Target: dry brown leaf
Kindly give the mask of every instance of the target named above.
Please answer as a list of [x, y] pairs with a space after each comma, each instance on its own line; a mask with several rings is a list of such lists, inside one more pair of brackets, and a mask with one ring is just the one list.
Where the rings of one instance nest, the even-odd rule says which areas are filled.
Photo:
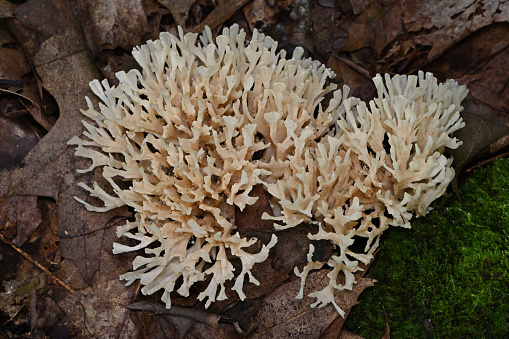
[[463, 84], [467, 85], [471, 95], [480, 101], [496, 110], [503, 112], [509, 112], [509, 90], [508, 86], [509, 72], [509, 65], [507, 61], [509, 57], [509, 48], [506, 48], [486, 62], [475, 74], [465, 76], [458, 80]]
[[178, 25], [185, 27], [186, 20], [190, 9], [197, 0], [181, 0], [177, 1], [171, 0], [157, 0], [159, 4], [169, 9], [171, 13], [173, 18]]
[[458, 172], [468, 163], [472, 161], [484, 149], [495, 142], [499, 143], [495, 149], [499, 149], [507, 145], [509, 132], [509, 103], [509, 91], [508, 86], [509, 68], [507, 61], [509, 54], [509, 49], [505, 48], [482, 65], [481, 69], [475, 70], [475, 74], [465, 76], [457, 81], [469, 88], [470, 93], [464, 104], [465, 109], [462, 115], [466, 124], [465, 128], [457, 133], [457, 137], [465, 143], [459, 148], [450, 152], [454, 156]]
[[41, 222], [41, 212], [37, 205], [37, 197], [33, 196], [13, 196], [9, 197], [0, 197], [0, 232], [15, 245], [19, 247], [23, 245], [37, 228]]
[[103, 49], [113, 49], [120, 47], [127, 51], [131, 51], [133, 47], [142, 43], [146, 40], [145, 36], [149, 31], [147, 20], [143, 8], [141, 0], [119, 0], [115, 1], [105, 0], [77, 0], [81, 20], [88, 45], [94, 56], [98, 56]]
[[437, 1], [408, 0], [403, 2], [402, 13], [404, 22], [408, 31], [415, 32], [426, 30], [426, 32], [418, 35], [414, 40], [418, 43], [424, 45], [433, 46], [427, 57], [428, 62], [434, 60], [453, 45], [479, 29], [495, 22], [501, 22], [509, 20], [509, 6], [503, 1], [453, 0]]
[[[93, 79], [99, 77], [88, 56], [86, 46], [75, 24], [71, 22], [63, 29], [64, 23], [56, 21], [54, 31], [60, 32], [43, 41], [38, 50], [34, 51], [33, 62], [44, 88], [55, 97], [60, 109], [60, 116], [55, 126], [27, 156], [24, 161], [27, 165], [8, 174], [4, 174], [4, 180], [9, 181], [9, 193], [44, 196], [54, 198], [59, 204], [59, 231], [63, 256], [74, 261], [85, 281], [91, 281], [100, 264], [98, 257], [102, 241], [101, 231], [112, 216], [119, 211], [104, 215], [86, 212], [82, 205], [75, 200], [74, 195], [86, 198], [86, 194], [75, 185], [80, 181], [90, 182], [92, 176], [76, 175], [77, 168], [84, 168], [85, 162], [74, 158], [74, 149], [67, 146], [67, 142], [72, 136], [81, 133], [82, 128], [79, 107], [86, 107], [84, 100], [85, 95], [93, 97], [87, 85]], [[44, 0], [25, 4], [27, 12], [31, 6], [37, 7], [45, 3], [48, 7], [52, 1]], [[43, 31], [29, 31], [25, 36], [36, 36]], [[42, 37], [37, 37], [36, 41], [42, 41]], [[23, 32], [23, 25], [17, 31]], [[33, 41], [19, 39], [28, 43]], [[50, 31], [47, 25], [45, 30]]]
[[125, 337], [130, 338], [137, 328], [128, 315], [129, 311], [122, 306], [132, 295], [122, 282], [117, 278], [103, 281], [86, 288], [82, 289], [63, 299], [58, 302], [59, 307], [63, 310], [65, 314], [60, 323], [60, 326], [72, 327], [80, 330], [79, 336], [88, 338], [92, 337], [103, 338]]
[[52, 197], [58, 204], [58, 222], [61, 253], [65, 259], [58, 274], [66, 273], [63, 279], [71, 278], [78, 284], [86, 283], [91, 286], [70, 295], [60, 295], [56, 301], [65, 312], [63, 326], [77, 329], [86, 337], [93, 335], [100, 337], [123, 330], [129, 333], [132, 328], [126, 310], [118, 305], [132, 297], [133, 289], [126, 288], [118, 279], [119, 273], [127, 270], [129, 265], [125, 256], [112, 257], [111, 250], [113, 241], [116, 237], [113, 225], [108, 225], [107, 221], [114, 215], [123, 212], [117, 211], [104, 215], [86, 212], [83, 206], [74, 199], [75, 195], [87, 197], [77, 186], [77, 182], [95, 180], [93, 176], [76, 175], [76, 169], [85, 167], [85, 162], [74, 158], [74, 149], [67, 146], [67, 141], [74, 135], [82, 133], [81, 116], [78, 108], [86, 106], [84, 99], [85, 95], [93, 97], [87, 83], [100, 76], [90, 60], [86, 45], [76, 23], [69, 14], [71, 10], [67, 1], [47, 0], [37, 0], [17, 7], [15, 13], [32, 13], [39, 8], [53, 9], [50, 17], [57, 19], [40, 27], [26, 24], [23, 20], [33, 20], [33, 16], [21, 16], [13, 23], [20, 41], [29, 53], [43, 86], [56, 100], [60, 109], [60, 116], [55, 126], [24, 159], [25, 166], [2, 174], [2, 187], [11, 195], [30, 195]]
[[[23, 159], [32, 148], [36, 146], [40, 139], [40, 135], [28, 119], [17, 119], [7, 118], [0, 115], [0, 171], [6, 169], [11, 169], [21, 164]], [[4, 109], [8, 109], [16, 105], [16, 100], [15, 102], [0, 99], [0, 104]], [[26, 114], [26, 109], [20, 112]]]
[[[304, 290], [304, 295], [303, 299], [295, 299], [300, 287], [300, 280], [295, 280], [282, 285], [267, 297], [258, 314], [258, 320], [259, 326], [252, 338], [278, 338], [301, 337], [305, 336], [310, 337], [319, 337], [321, 334], [339, 315], [333, 305], [331, 304], [321, 308], [311, 308], [310, 306], [315, 300], [307, 296], [311, 291], [319, 290], [327, 285], [329, 280], [327, 276], [328, 270], [320, 270], [309, 275]], [[367, 278], [357, 277], [357, 281], [352, 291], [342, 291], [342, 293], [337, 293], [335, 298], [336, 302], [342, 309], [346, 311], [356, 304], [358, 295], [367, 287], [373, 286], [374, 280]]]
[[402, 21], [402, 1], [395, 1], [391, 2], [388, 2], [388, 5], [383, 7], [379, 13], [381, 17], [375, 29], [375, 50], [377, 55], [381, 55], [383, 50], [398, 37], [402, 35], [405, 31]]
[[455, 134], [464, 143], [457, 149], [448, 151], [454, 157], [456, 173], [456, 179], [452, 182], [454, 190], [457, 192], [457, 175], [461, 172], [462, 168], [478, 156], [480, 152], [491, 144], [509, 134], [509, 120], [507, 116], [474, 98], [469, 95], [463, 103], [464, 109], [462, 116], [466, 126]]
[[218, 328], [213, 328], [204, 324], [200, 323], [196, 323], [188, 332], [185, 337], [186, 339], [219, 338], [224, 338], [235, 339], [240, 338], [240, 336], [233, 326], [229, 324], [223, 324]]
[[[368, 47], [372, 47], [375, 41], [375, 34], [373, 34], [380, 18], [380, 13], [382, 9], [382, 4], [376, 2], [367, 7], [360, 10], [354, 6], [353, 7], [354, 14], [360, 14], [353, 17], [351, 22], [346, 22], [342, 25], [348, 33], [348, 39], [345, 44], [340, 50], [343, 51], [353, 51]], [[351, 3], [356, 3], [357, 5], [361, 5], [362, 1], [354, 1]]]
[[205, 26], [209, 26], [210, 30], [214, 30], [224, 23], [227, 20], [238, 10], [242, 8], [242, 7], [251, 0], [230, 0], [228, 1], [224, 1], [218, 2], [218, 5], [214, 9], [199, 25], [195, 26], [192, 30], [194, 32], [200, 33], [204, 30]]
[[327, 62], [327, 66], [331, 68], [336, 74], [336, 78], [338, 78], [343, 82], [340, 82], [341, 85], [345, 84], [350, 87], [352, 93], [356, 91], [359, 87], [367, 83], [371, 83], [371, 77], [368, 71], [364, 69], [360, 66], [355, 64], [346, 58], [331, 56]]
[[267, 0], [254, 0], [247, 3], [242, 9], [249, 25], [249, 26], [252, 31], [255, 27], [265, 33], [269, 28], [280, 23], [281, 16], [285, 16], [283, 11], [288, 11], [292, 1], [290, 0], [284, 0], [275, 2], [274, 5], [269, 4]]
[[362, 339], [364, 338], [360, 336], [351, 332], [345, 330], [341, 330], [338, 336], [337, 335], [337, 339]]
[[[52, 116], [48, 116], [42, 107], [46, 107], [47, 103], [42, 104], [41, 97], [36, 83], [33, 78], [31, 67], [22, 49], [8, 30], [4, 27], [0, 27], [0, 46], [9, 46], [7, 47], [0, 47], [0, 98], [1, 114], [6, 117], [10, 118], [29, 114], [48, 132], [54, 124], [55, 120]], [[29, 119], [25, 118], [21, 121], [9, 121], [13, 125], [18, 125], [23, 132], [30, 130], [31, 134], [38, 136], [37, 130]], [[13, 134], [21, 137], [14, 127], [5, 131], [4, 138], [9, 134]], [[10, 151], [3, 147], [5, 153]], [[27, 149], [23, 156], [30, 150]], [[0, 165], [0, 168], [5, 167]], [[42, 131], [41, 135], [45, 133]]]
[[[504, 51], [509, 45], [509, 23], [497, 23], [484, 28], [468, 37], [455, 45], [440, 57], [428, 66], [428, 69], [441, 80], [449, 78], [455, 79], [459, 79], [465, 76], [482, 73], [486, 67], [490, 67], [491, 59], [500, 53], [508, 53]], [[500, 61], [496, 67], [500, 68]]]
[[157, 339], [178, 338], [179, 335], [174, 327], [163, 317], [155, 316], [148, 312], [131, 312], [130, 316], [136, 324], [136, 329], [131, 333], [136, 333], [136, 338], [143, 339]]
[[238, 225], [238, 230], [242, 235], [244, 230], [253, 229], [260, 231], [273, 232], [274, 228], [273, 226], [274, 222], [270, 220], [262, 220], [261, 216], [265, 213], [274, 216], [269, 202], [270, 194], [264, 190], [262, 185], [255, 185], [250, 193], [250, 196], [259, 198], [258, 199], [255, 204], [246, 206], [242, 212], [240, 209], [236, 208], [235, 215], [236, 224]]
[[0, 47], [0, 79], [17, 80], [22, 81], [22, 76], [30, 72], [30, 67], [26, 60], [25, 56], [23, 52], [16, 49], [10, 48]]
[[323, 6], [319, 3], [311, 7], [310, 15], [311, 27], [310, 31], [312, 39], [313, 46], [307, 46], [309, 50], [315, 51], [315, 57], [321, 56], [321, 60], [327, 60], [332, 53], [344, 46], [348, 38], [348, 31], [336, 25], [336, 23], [341, 16], [341, 12], [333, 4], [332, 7]]

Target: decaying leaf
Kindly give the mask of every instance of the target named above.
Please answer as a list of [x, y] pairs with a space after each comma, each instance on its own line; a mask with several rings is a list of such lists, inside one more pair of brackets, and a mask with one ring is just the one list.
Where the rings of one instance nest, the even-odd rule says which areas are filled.
[[37, 197], [33, 196], [13, 196], [9, 197], [0, 197], [0, 231], [3, 235], [14, 243], [18, 247], [22, 246], [30, 237], [37, 228], [41, 222], [41, 213], [37, 205]]
[[[327, 64], [336, 74], [337, 79], [339, 79], [345, 84], [350, 87], [354, 94], [358, 88], [366, 84], [372, 84], [370, 75], [368, 71], [357, 65], [345, 58], [331, 56], [328, 61]], [[364, 100], [367, 99], [360, 97]]]
[[[13, 119], [0, 116], [0, 171], [6, 169], [11, 169], [20, 165], [25, 157], [33, 147], [35, 147], [40, 140], [40, 135], [28, 119]], [[10, 104], [15, 104], [10, 107], [16, 106], [16, 102], [9, 102], [0, 99], [0, 103], [5, 104], [4, 108], [8, 108]]]
[[16, 49], [10, 48], [0, 47], [0, 79], [5, 80], [5, 79], [12, 80], [22, 80], [22, 76], [30, 72], [30, 68], [26, 60], [23, 52]]
[[131, 292], [127, 290], [122, 282], [115, 278], [100, 282], [89, 287], [82, 289], [63, 299], [58, 302], [59, 307], [64, 311], [65, 315], [61, 322], [61, 325], [80, 329], [79, 336], [88, 337], [99, 337], [103, 338], [119, 336], [130, 336], [135, 327], [134, 323], [129, 319], [128, 315], [129, 311], [122, 306], [125, 301], [131, 296]]
[[[509, 126], [507, 120], [507, 116], [503, 116], [492, 108], [474, 99], [467, 99], [465, 102], [465, 109], [462, 115], [466, 125], [464, 129], [456, 134], [465, 141], [462, 146], [455, 150], [450, 151], [455, 160], [455, 166], [457, 169], [457, 173], [460, 173], [461, 169], [479, 154], [484, 149], [501, 138], [509, 134]], [[457, 191], [457, 175], [452, 184], [455, 191]]]
[[424, 1], [415, 0], [411, 1], [404, 1], [402, 9], [403, 19], [409, 31], [414, 31], [427, 30], [431, 33], [425, 34], [420, 34], [415, 40], [424, 45], [429, 45], [433, 46], [427, 57], [428, 61], [433, 60], [454, 44], [461, 40], [473, 32], [494, 22], [500, 22], [509, 20], [509, 6], [503, 1], [450, 0], [437, 2], [433, 1]]
[[271, 27], [277, 24], [278, 20], [281, 15], [281, 9], [283, 8], [287, 9], [291, 2], [290, 0], [281, 1], [277, 1], [274, 5], [269, 5], [266, 0], [254, 0], [247, 3], [242, 9], [245, 15], [251, 30], [256, 28], [263, 32], [264, 32], [266, 28]]
[[163, 0], [157, 0], [161, 5], [169, 9], [176, 23], [181, 27], [185, 27], [187, 17], [190, 9], [197, 0], [185, 0], [181, 1]]
[[[310, 275], [308, 279], [310, 279], [305, 288], [303, 299], [295, 299], [295, 295], [299, 292], [300, 282], [295, 280], [282, 285], [266, 298], [264, 303], [259, 311], [258, 318], [258, 328], [254, 333], [253, 338], [260, 338], [277, 337], [281, 338], [298, 337], [318, 337], [339, 315], [334, 307], [330, 304], [321, 308], [310, 308], [309, 304], [312, 299], [307, 296], [310, 292], [327, 286], [328, 283], [327, 270], [321, 270]], [[352, 291], [344, 291], [335, 295], [336, 303], [344, 310], [348, 310], [357, 303], [357, 297], [364, 289], [373, 285], [375, 281], [370, 278], [359, 278]]]
[[146, 17], [144, 13], [141, 0], [118, 0], [120, 1], [96, 0], [92, 1], [86, 0], [77, 0], [79, 11], [88, 45], [95, 57], [104, 49], [113, 49], [120, 47], [127, 51], [131, 51], [133, 47], [143, 42], [142, 40], [149, 30]]
[[[310, 299], [295, 300], [299, 287], [291, 272], [295, 266], [303, 267], [310, 244], [316, 248], [314, 260], [326, 262], [333, 252], [330, 243], [311, 242], [304, 227], [277, 232], [279, 241], [266, 261], [252, 271], [261, 284], [245, 288], [246, 299], [243, 303], [234, 295], [210, 308], [223, 319], [218, 327], [217, 317], [210, 322], [172, 315], [155, 316], [147, 310], [131, 311], [121, 306], [137, 299], [137, 288], [126, 288], [117, 276], [128, 269], [133, 258], [128, 255], [113, 257], [111, 253], [116, 228], [131, 214], [124, 209], [105, 214], [87, 213], [72, 197], [77, 196], [94, 204], [75, 184], [81, 181], [89, 183], [102, 180], [100, 174], [78, 175], [75, 169], [86, 167], [65, 143], [82, 130], [79, 108], [85, 107], [84, 96], [92, 97], [87, 82], [102, 75], [110, 79], [118, 70], [134, 68], [128, 51], [162, 29], [175, 30], [177, 24], [198, 24], [190, 29], [202, 32], [205, 23], [217, 28], [236, 21], [246, 28], [258, 28], [280, 41], [280, 47], [292, 51], [295, 45], [304, 45], [314, 58], [323, 57], [342, 80], [355, 90], [354, 95], [371, 90], [362, 83], [378, 72], [409, 72], [424, 67], [438, 75], [438, 79], [456, 78], [472, 92], [462, 114], [467, 126], [456, 135], [465, 145], [452, 152], [456, 160], [457, 172], [477, 156], [498, 140], [497, 148], [506, 146], [508, 139], [508, 59], [509, 7], [505, 1], [479, 1], [373, 0], [353, 1], [231, 0], [143, 1], [33, 0], [29, 1], [0, 1], [0, 17], [7, 18], [0, 28], [0, 77], [2, 88], [0, 126], [0, 168], [5, 170], [0, 173], [0, 234], [24, 253], [25, 257], [0, 240], [0, 273], [4, 290], [0, 294], [0, 313], [11, 321], [1, 325], [0, 336], [18, 319], [25, 319], [32, 334], [53, 337], [137, 337], [154, 339], [186, 335], [190, 338], [236, 337], [252, 334], [256, 337], [282, 337], [360, 338], [354, 334], [340, 330], [344, 321], [331, 305], [317, 309], [309, 309]], [[262, 239], [253, 249], [270, 239], [273, 222], [259, 218], [263, 214], [272, 212], [265, 192], [255, 188], [252, 193], [260, 202], [235, 213], [241, 235]], [[336, 294], [336, 301], [347, 313], [363, 290], [373, 284], [373, 280], [359, 277], [353, 291]], [[328, 280], [323, 270], [308, 276], [306, 291], [323, 287]], [[176, 298], [175, 305], [186, 305], [185, 312], [193, 312], [203, 305]], [[49, 113], [61, 111], [57, 123], [53, 126], [56, 114], [46, 115], [52, 95], [59, 109], [49, 107]], [[37, 264], [46, 267], [47, 274], [37, 268]], [[12, 49], [18, 41], [23, 49]], [[191, 290], [191, 298], [199, 293]], [[8, 31], [15, 32], [15, 40]]]

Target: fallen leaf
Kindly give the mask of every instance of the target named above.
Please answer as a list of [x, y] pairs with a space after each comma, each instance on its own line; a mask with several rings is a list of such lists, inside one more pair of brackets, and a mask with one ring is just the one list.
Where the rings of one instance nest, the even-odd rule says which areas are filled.
[[240, 338], [240, 336], [235, 328], [230, 324], [221, 324], [219, 328], [213, 328], [202, 323], [198, 322], [191, 328], [185, 337], [190, 339], [209, 338], [224, 338], [235, 339]]
[[263, 220], [262, 218], [263, 212], [273, 216], [273, 213], [269, 202], [270, 196], [268, 192], [264, 189], [262, 185], [256, 185], [250, 193], [250, 197], [257, 197], [258, 199], [255, 204], [245, 206], [244, 210], [240, 212], [240, 209], [236, 208], [235, 215], [236, 224], [238, 225], [238, 230], [242, 237], [242, 235], [244, 230], [251, 229], [262, 231], [271, 232], [275, 229], [273, 228], [274, 221], [268, 220]]
[[[90, 199], [76, 184], [81, 181], [89, 183], [93, 180], [99, 180], [90, 175], [76, 175], [76, 169], [85, 168], [86, 162], [74, 157], [74, 149], [66, 145], [67, 141], [82, 131], [80, 107], [86, 107], [85, 96], [94, 97], [87, 85], [93, 78], [99, 78], [99, 74], [90, 61], [86, 46], [74, 22], [68, 17], [63, 17], [63, 22], [56, 20], [53, 28], [46, 25], [40, 30], [25, 32], [25, 26], [20, 26], [17, 31], [21, 38], [35, 36], [34, 40], [19, 40], [27, 45], [33, 41], [42, 41], [36, 51], [34, 46], [26, 49], [33, 52], [33, 63], [44, 87], [56, 100], [60, 108], [60, 117], [53, 128], [28, 154], [24, 159], [25, 166], [14, 170], [10, 173], [3, 173], [2, 179], [9, 183], [8, 194], [33, 195], [51, 197], [59, 203], [59, 230], [61, 251], [64, 257], [73, 260], [84, 280], [90, 283], [101, 264], [99, 258], [102, 241], [102, 233], [106, 223], [113, 216], [127, 213], [119, 210], [104, 214], [87, 212], [82, 205], [75, 200], [73, 196], [80, 196], [84, 199]], [[40, 0], [21, 5], [23, 11], [18, 7], [17, 12], [29, 11], [33, 7], [50, 7], [55, 0]], [[60, 10], [62, 15], [71, 11], [59, 3], [53, 7]], [[47, 32], [60, 32], [44, 40], [37, 35]], [[57, 13], [51, 14], [57, 17], [61, 17]]]
[[327, 62], [327, 66], [331, 68], [336, 74], [336, 79], [340, 79], [340, 86], [337, 86], [341, 89], [342, 85], [347, 85], [350, 89], [350, 96], [360, 87], [368, 83], [372, 83], [370, 75], [368, 71], [362, 68], [362, 66], [356, 64], [345, 58], [341, 57], [331, 56]]
[[404, 1], [402, 9], [403, 17], [404, 22], [408, 31], [415, 32], [425, 29], [430, 33], [419, 34], [414, 40], [423, 45], [433, 46], [432, 47], [427, 57], [428, 62], [434, 60], [450, 47], [467, 36], [480, 29], [494, 22], [499, 22], [506, 21], [509, 17], [509, 8], [504, 1], [448, 0], [438, 2], [414, 0], [412, 1]]
[[371, 0], [350, 0], [350, 4], [351, 4], [353, 10], [353, 14], [357, 15], [361, 13], [365, 8], [367, 6], [371, 3], [375, 1]]
[[338, 336], [337, 335], [337, 339], [362, 339], [364, 338], [360, 336], [351, 332], [345, 330], [341, 330]]
[[[264, 303], [260, 309], [258, 316], [259, 327], [252, 337], [256, 338], [279, 337], [277, 338], [300, 337], [319, 337], [322, 332], [339, 316], [335, 307], [331, 304], [321, 308], [311, 308], [310, 305], [314, 302], [313, 298], [306, 296], [312, 291], [319, 290], [327, 286], [329, 279], [327, 276], [329, 270], [320, 270], [309, 275], [304, 289], [304, 297], [301, 299], [294, 299], [300, 288], [300, 279], [294, 280], [280, 286], [266, 298]], [[343, 291], [340, 293], [336, 293], [335, 300], [338, 305], [345, 311], [349, 310], [352, 306], [356, 304], [358, 295], [367, 287], [373, 286], [374, 280], [357, 276], [357, 281], [352, 291]]]
[[59, 306], [64, 312], [64, 316], [61, 320], [61, 325], [72, 327], [79, 329], [81, 337], [94, 337], [103, 338], [116, 337], [119, 335], [126, 335], [130, 337], [135, 327], [128, 315], [130, 311], [122, 306], [127, 298], [131, 297], [131, 293], [117, 277], [115, 279], [103, 281], [86, 288], [80, 290], [57, 302]]
[[[137, 338], [142, 339], [157, 339], [178, 338], [179, 334], [172, 324], [166, 319], [162, 317], [156, 316], [148, 312], [131, 312], [129, 316], [133, 320], [135, 327], [131, 333], [131, 337], [135, 332]], [[128, 332], [125, 334], [129, 334]]]
[[498, 111], [505, 112], [509, 112], [509, 90], [508, 86], [509, 70], [509, 66], [506, 59], [509, 57], [509, 48], [505, 48], [504, 50], [494, 56], [480, 69], [474, 74], [464, 76], [457, 81], [465, 85], [469, 88], [470, 94], [481, 102], [489, 106]]
[[456, 149], [447, 151], [454, 157], [454, 165], [456, 172], [456, 176], [452, 183], [453, 189], [457, 194], [457, 181], [458, 175], [465, 166], [474, 159], [482, 150], [506, 135], [509, 135], [509, 125], [507, 122], [507, 116], [504, 116], [490, 107], [482, 103], [475, 99], [467, 97], [463, 103], [464, 109], [462, 116], [465, 123], [465, 127], [456, 132], [454, 136], [463, 141], [463, 145]]
[[454, 157], [458, 173], [468, 163], [472, 161], [485, 148], [501, 139], [505, 140], [505, 144], [499, 144], [496, 149], [502, 148], [509, 142], [506, 138], [509, 134], [509, 116], [507, 115], [509, 94], [507, 79], [509, 75], [509, 68], [506, 61], [509, 54], [509, 49], [506, 48], [491, 58], [475, 73], [458, 79], [459, 83], [467, 85], [470, 92], [464, 103], [465, 110], [461, 113], [466, 126], [455, 135], [465, 143], [457, 149], [450, 152]]
[[14, 244], [19, 247], [23, 245], [37, 228], [41, 222], [41, 213], [37, 205], [37, 197], [33, 196], [13, 196], [9, 197], [4, 197], [0, 198], [0, 230], [3, 235]]
[[[497, 23], [484, 28], [475, 33], [453, 46], [427, 67], [438, 79], [443, 80], [450, 78], [453, 79], [459, 79], [466, 76], [482, 73], [484, 68], [488, 67], [487, 63], [498, 54], [503, 52], [509, 45], [509, 23]], [[496, 67], [501, 68], [498, 64]]]
[[182, 0], [178, 1], [166, 0], [157, 0], [161, 5], [169, 9], [171, 13], [173, 18], [177, 24], [182, 27], [185, 27], [186, 20], [188, 16], [189, 9], [195, 4], [196, 0]]
[[377, 2], [370, 4], [366, 9], [363, 1], [352, 1], [352, 6], [354, 2], [357, 6], [353, 5], [353, 13], [358, 15], [352, 17], [352, 20], [341, 24], [344, 27], [348, 34], [348, 39], [343, 47], [340, 48], [341, 51], [355, 51], [367, 47], [372, 47], [375, 41], [375, 34], [372, 34], [376, 27], [380, 18], [380, 13], [382, 10], [382, 5]]
[[[6, 169], [11, 169], [20, 165], [27, 154], [37, 145], [40, 140], [40, 136], [39, 133], [32, 123], [27, 119], [17, 119], [7, 118], [0, 115], [0, 171]], [[3, 104], [5, 109], [16, 107], [16, 101], [14, 102], [0, 99], [0, 103]], [[22, 114], [27, 115], [26, 109]], [[13, 107], [9, 105], [13, 103]]]
[[30, 72], [30, 67], [26, 60], [25, 56], [23, 52], [13, 48], [0, 47], [0, 79], [17, 80], [22, 81], [22, 76]]
[[251, 0], [232, 0], [228, 1], [223, 1], [219, 2], [212, 12], [198, 25], [193, 28], [192, 31], [200, 33], [204, 30], [205, 26], [209, 26], [210, 30], [214, 30], [222, 24], [231, 17], [234, 13], [245, 5], [245, 4]]
[[348, 31], [336, 25], [336, 23], [341, 16], [341, 12], [334, 7], [327, 7], [317, 4], [311, 7], [310, 16], [311, 26], [312, 48], [308, 48], [308, 49], [315, 51], [315, 57], [321, 56], [321, 60], [327, 60], [332, 53], [344, 46], [348, 39]]
[[143, 8], [141, 0], [119, 0], [115, 1], [101, 0], [77, 0], [79, 13], [88, 45], [94, 56], [98, 56], [103, 49], [114, 49], [119, 47], [127, 51], [132, 51], [133, 47], [142, 43], [146, 40], [145, 36], [149, 31], [147, 20]]
[[382, 17], [377, 21], [377, 25], [374, 31], [375, 39], [375, 50], [378, 55], [382, 55], [383, 50], [391, 43], [403, 34], [404, 34], [406, 29], [402, 22], [402, 1], [393, 1], [384, 6], [378, 12], [374, 12], [372, 16], [375, 20], [379, 14]]
[[242, 9], [251, 30], [257, 28], [262, 32], [266, 32], [268, 28], [273, 26], [277, 24], [279, 19], [283, 15], [282, 10], [288, 10], [291, 3], [289, 0], [279, 1], [273, 5], [268, 4], [267, 0], [254, 0], [247, 3]]

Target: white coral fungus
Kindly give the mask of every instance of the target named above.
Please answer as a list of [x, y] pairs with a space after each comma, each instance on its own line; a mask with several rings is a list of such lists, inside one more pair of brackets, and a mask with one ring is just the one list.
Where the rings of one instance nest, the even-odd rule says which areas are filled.
[[[105, 204], [98, 208], [79, 199], [89, 210], [100, 212], [126, 205], [135, 209], [135, 221], [118, 228], [117, 235], [136, 240], [134, 247], [115, 243], [113, 253], [144, 250], [133, 262], [134, 271], [120, 276], [130, 284], [139, 278], [144, 295], [163, 289], [162, 300], [171, 307], [170, 293], [175, 290], [183, 296], [188, 296], [190, 287], [210, 276], [208, 286], [199, 296], [200, 300], [207, 298], [206, 305], [226, 298], [225, 282], [236, 279], [232, 289], [244, 300], [243, 286], [246, 274], [251, 283], [259, 284], [251, 272], [255, 264], [264, 261], [277, 240], [276, 236], [257, 253], [244, 250], [258, 240], [242, 238], [235, 230], [235, 208], [242, 210], [257, 200], [249, 195], [254, 185], [262, 184], [272, 197], [273, 216], [265, 214], [263, 218], [275, 220], [275, 230], [290, 228], [305, 222], [317, 224], [320, 232], [308, 235], [311, 240], [329, 240], [335, 247], [335, 254], [326, 262], [312, 262], [314, 247], [310, 245], [308, 266], [294, 272], [302, 279], [302, 288], [309, 270], [331, 267], [328, 287], [310, 294], [318, 300], [312, 306], [331, 303], [343, 314], [335, 300], [335, 290], [352, 289], [355, 279], [353, 273], [360, 270], [359, 262], [368, 263], [372, 258], [381, 234], [389, 225], [409, 227], [412, 214], [425, 214], [431, 202], [442, 194], [453, 177], [452, 159], [443, 156], [444, 147], [457, 148], [461, 143], [450, 135], [464, 125], [459, 114], [467, 89], [451, 80], [439, 85], [431, 73], [408, 76], [374, 77], [379, 96], [367, 105], [356, 98], [347, 98], [348, 86], [341, 91], [325, 81], [335, 74], [318, 62], [303, 58], [303, 49], [297, 48], [288, 60], [284, 51], [276, 52], [276, 42], [255, 30], [249, 43], [243, 31], [233, 24], [214, 40], [208, 27], [201, 36], [179, 32], [179, 38], [165, 32], [156, 40], [136, 48], [132, 53], [142, 69], [118, 73], [119, 86], [110, 87], [107, 81], [91, 81], [91, 89], [102, 100], [98, 112], [87, 97], [88, 110], [81, 112], [94, 123], [84, 121], [84, 139], [75, 137], [68, 143], [78, 145], [76, 155], [92, 159], [92, 164], [83, 173], [99, 167], [111, 187], [106, 191], [96, 184], [91, 188], [81, 182], [82, 187]], [[243, 268], [235, 275], [231, 257], [239, 258]], [[345, 284], [338, 284], [338, 274], [345, 274]], [[330, 97], [326, 105], [320, 105], [328, 92]]]

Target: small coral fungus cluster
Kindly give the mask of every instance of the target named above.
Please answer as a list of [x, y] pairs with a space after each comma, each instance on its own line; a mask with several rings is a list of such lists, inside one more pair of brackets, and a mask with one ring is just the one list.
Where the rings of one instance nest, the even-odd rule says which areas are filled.
[[[250, 283], [259, 284], [251, 272], [254, 265], [267, 259], [270, 250], [277, 242], [277, 231], [306, 223], [319, 225], [319, 232], [308, 236], [313, 240], [329, 240], [335, 247], [334, 255], [326, 262], [312, 262], [313, 245], [308, 254], [309, 261], [301, 273], [296, 267], [295, 272], [302, 280], [302, 288], [310, 270], [329, 267], [330, 283], [326, 288], [311, 294], [321, 307], [331, 302], [342, 313], [334, 301], [335, 290], [351, 289], [355, 281], [353, 273], [359, 270], [359, 262], [368, 263], [372, 258], [382, 232], [391, 225], [407, 227], [412, 216], [425, 214], [430, 203], [442, 194], [453, 177], [452, 160], [443, 155], [444, 147], [455, 148], [462, 144], [450, 135], [464, 125], [459, 114], [467, 89], [450, 80], [440, 85], [430, 73], [414, 76], [374, 77], [378, 95], [368, 105], [356, 98], [347, 98], [348, 86], [340, 90], [326, 81], [335, 74], [319, 62], [302, 58], [303, 50], [297, 47], [291, 58], [276, 50], [276, 42], [255, 30], [250, 42], [236, 24], [214, 39], [208, 28], [201, 36], [180, 33], [180, 38], [163, 32], [159, 39], [137, 48], [132, 53], [142, 69], [118, 73], [119, 86], [110, 87], [106, 81], [91, 83], [92, 90], [102, 101], [97, 111], [88, 99], [84, 138], [75, 137], [68, 143], [77, 145], [76, 155], [92, 159], [92, 164], [84, 173], [101, 166], [103, 176], [109, 183], [108, 193], [96, 184], [91, 188], [82, 183], [82, 187], [105, 204], [98, 208], [80, 200], [89, 210], [100, 212], [126, 205], [135, 209], [135, 221], [118, 228], [118, 235], [137, 240], [134, 246], [114, 244], [114, 253], [143, 250], [145, 254], [134, 258], [133, 271], [120, 276], [129, 283], [140, 279], [144, 295], [163, 289], [162, 300], [171, 307], [170, 293], [175, 290], [186, 297], [194, 283], [210, 278], [208, 286], [198, 297], [207, 300], [206, 305], [226, 298], [225, 281], [234, 280], [233, 290], [244, 300], [243, 285], [247, 274]], [[257, 202], [249, 193], [256, 184], [261, 184], [271, 196], [272, 215], [264, 214], [263, 218], [274, 220], [274, 236], [257, 254], [245, 250], [258, 240], [242, 238], [236, 230], [235, 211]], [[242, 271], [236, 273], [230, 260], [236, 256], [242, 263]], [[338, 274], [346, 275], [345, 284], [338, 284]], [[360, 240], [363, 246], [355, 251], [352, 245]]]

